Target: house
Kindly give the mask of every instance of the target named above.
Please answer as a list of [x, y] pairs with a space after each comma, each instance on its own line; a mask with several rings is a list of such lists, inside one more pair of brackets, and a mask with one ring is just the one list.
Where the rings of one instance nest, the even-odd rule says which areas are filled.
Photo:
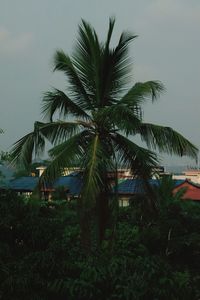
[[[135, 179], [131, 178], [133, 179], [128, 179], [121, 182], [118, 187], [119, 202], [120, 206], [128, 206], [130, 198], [136, 195], [144, 195], [146, 192], [144, 184], [144, 181], [141, 179]], [[153, 187], [155, 187], [160, 185], [160, 180], [158, 179], [151, 179], [147, 181]], [[176, 187], [177, 186], [183, 183], [185, 181], [181, 180], [176, 180], [175, 183]]]
[[80, 177], [78, 172], [74, 172], [69, 175], [65, 176], [61, 176], [55, 180], [52, 184], [47, 183], [47, 184], [44, 183], [41, 187], [41, 191], [45, 199], [49, 199], [49, 201], [52, 197], [52, 194], [60, 187], [62, 187], [64, 190], [66, 195], [66, 199], [70, 199], [74, 197], [78, 197], [81, 191], [82, 181], [81, 177]]
[[172, 177], [173, 179], [178, 180], [178, 179], [183, 180], [187, 180], [197, 184], [200, 184], [200, 170], [190, 169], [192, 170], [187, 170], [185, 171], [180, 174], [173, 174]]
[[[136, 179], [131, 178], [125, 180], [120, 183], [119, 183], [118, 187], [119, 205], [122, 206], [128, 206], [130, 198], [134, 196], [135, 195], [141, 195], [145, 194], [144, 181], [141, 179], [134, 178]], [[155, 179], [150, 179], [149, 182], [152, 185], [158, 185], [158, 183], [159, 181]]]
[[38, 185], [39, 181], [39, 177], [27, 176], [26, 177], [22, 177], [15, 179], [10, 180], [9, 185], [8, 183], [8, 188], [16, 192], [20, 195], [30, 196], [34, 190], [35, 190]]
[[[74, 197], [78, 197], [80, 195], [82, 184], [82, 178], [81, 173], [77, 171], [70, 174], [66, 176], [62, 176], [58, 178], [52, 183], [43, 182], [40, 186], [40, 193], [44, 199], [51, 199], [53, 194], [59, 187], [63, 187], [63, 191], [66, 196], [66, 199], [70, 199]], [[135, 195], [145, 195], [145, 188], [143, 180], [138, 178], [130, 178], [130, 174], [128, 174], [123, 171], [121, 171], [119, 180], [119, 184], [117, 188], [119, 199], [119, 206], [129, 206], [129, 199]], [[18, 193], [26, 196], [30, 196], [34, 191], [36, 191], [39, 185], [39, 177], [34, 177], [31, 176], [27, 177], [22, 177], [15, 179], [10, 180], [6, 187]], [[187, 180], [176, 180], [175, 183], [174, 193], [183, 188], [187, 188], [185, 194], [183, 195], [183, 199], [200, 200], [200, 186]], [[161, 180], [157, 179], [150, 179], [148, 183], [152, 186], [159, 186]], [[109, 174], [109, 177], [112, 181], [112, 174]], [[1, 185], [1, 189], [5, 189], [5, 187], [0, 184]], [[115, 188], [113, 186], [113, 193]]]
[[174, 188], [173, 193], [175, 193], [179, 191], [180, 189], [184, 188], [186, 190], [183, 196], [182, 195], [182, 199], [184, 199], [196, 201], [200, 201], [200, 185], [193, 183], [193, 182], [186, 179], [186, 180], [179, 184]]
[[[79, 172], [81, 171], [80, 168], [75, 167], [73, 168], [64, 168], [62, 172], [62, 176], [66, 176], [71, 174], [75, 172]], [[37, 167], [36, 170], [38, 171], [39, 175], [39, 177], [42, 176], [42, 175], [46, 169], [48, 167], [44, 166], [40, 165], [42, 166]]]
[[[78, 196], [80, 192], [82, 182], [80, 177], [77, 172], [75, 172], [67, 176], [62, 176], [57, 179], [52, 183], [47, 183], [43, 182], [40, 186], [40, 192], [43, 198], [46, 199], [51, 199], [52, 193], [59, 187], [63, 187], [66, 192], [66, 199], [69, 198]], [[0, 188], [5, 190], [7, 188], [12, 190], [16, 192], [20, 195], [24, 195], [28, 197], [35, 191], [36, 191], [39, 185], [39, 177], [29, 176], [25, 176], [27, 177], [22, 177], [15, 179], [10, 180], [6, 187], [5, 188], [2, 184]]]

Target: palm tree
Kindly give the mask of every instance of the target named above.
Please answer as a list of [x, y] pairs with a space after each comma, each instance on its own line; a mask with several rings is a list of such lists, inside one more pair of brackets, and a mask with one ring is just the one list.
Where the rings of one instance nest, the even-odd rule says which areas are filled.
[[[46, 140], [52, 143], [54, 147], [49, 152], [51, 162], [45, 173], [45, 177], [54, 178], [59, 175], [64, 167], [77, 164], [83, 169], [83, 183], [80, 198], [83, 213], [81, 219], [83, 233], [88, 231], [90, 220], [91, 208], [97, 209], [99, 218], [99, 239], [103, 240], [109, 217], [108, 202], [108, 195], [110, 188], [107, 176], [109, 170], [116, 171], [119, 164], [131, 169], [133, 173], [147, 178], [153, 167], [157, 166], [158, 162], [157, 156], [154, 150], [181, 156], [186, 155], [196, 159], [197, 153], [197, 148], [181, 135], [171, 128], [147, 123], [143, 123], [143, 104], [150, 99], [153, 103], [164, 89], [163, 84], [158, 81], [149, 81], [130, 85], [131, 73], [131, 63], [128, 51], [130, 42], [137, 37], [127, 32], [122, 33], [115, 48], [110, 46], [115, 20], [110, 18], [108, 33], [105, 42], [100, 42], [94, 28], [83, 20], [79, 26], [79, 33], [76, 46], [71, 57], [66, 54], [61, 50], [56, 51], [54, 58], [54, 71], [63, 71], [67, 78], [67, 93], [57, 89], [53, 89], [44, 94], [42, 112], [47, 122], [35, 122], [34, 130], [16, 142], [12, 150], [15, 162], [19, 162], [25, 166], [30, 164], [34, 152], [36, 156], [44, 150]], [[139, 146], [128, 138], [138, 134], [151, 150]]]

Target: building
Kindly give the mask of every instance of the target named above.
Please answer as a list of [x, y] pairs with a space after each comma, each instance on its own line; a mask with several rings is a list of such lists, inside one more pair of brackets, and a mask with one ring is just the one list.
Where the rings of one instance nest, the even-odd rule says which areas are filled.
[[[145, 187], [143, 181], [140, 179], [127, 179], [120, 183], [118, 187], [118, 191], [120, 206], [128, 206], [130, 198], [137, 195], [144, 195], [145, 193]], [[195, 200], [193, 201], [199, 200], [200, 202], [200, 185], [195, 184], [190, 181], [186, 180], [178, 179], [180, 180], [175, 180], [175, 188], [173, 189], [173, 193], [175, 193], [184, 188], [185, 192], [182, 198], [182, 199]], [[156, 179], [151, 179], [147, 182], [153, 187], [159, 186], [160, 182], [160, 180]]]
[[200, 170], [194, 170], [190, 169], [192, 170], [187, 170], [183, 172], [180, 174], [176, 174], [172, 175], [172, 178], [176, 180], [185, 180], [190, 181], [197, 184], [200, 184]]
[[[80, 195], [82, 184], [82, 172], [79, 170], [75, 172], [71, 172], [68, 176], [61, 176], [51, 183], [47, 182], [39, 183], [39, 177], [33, 176], [21, 177], [16, 179], [12, 179], [7, 183], [6, 187], [0, 183], [0, 189], [4, 190], [7, 188], [12, 190], [16, 192], [20, 195], [22, 194], [28, 197], [36, 190], [42, 197], [42, 198], [50, 200], [55, 192], [59, 189], [63, 191], [62, 195], [65, 195], [65, 199], [70, 199], [74, 197], [78, 197]], [[136, 195], [145, 195], [145, 188], [144, 183], [142, 179], [132, 177], [129, 170], [123, 169], [118, 170], [118, 179], [119, 184], [117, 188], [120, 206], [128, 206], [130, 198]], [[174, 189], [174, 194], [180, 189], [185, 188], [186, 190], [183, 199], [200, 200], [200, 185], [197, 184], [187, 179], [178, 177], [175, 181], [176, 186]], [[154, 187], [160, 184], [160, 179], [150, 179], [149, 184]], [[115, 189], [114, 186], [115, 182], [112, 180], [114, 175], [112, 172], [108, 172], [108, 177], [111, 182], [113, 186], [113, 193]], [[185, 174], [188, 176], [200, 176], [200, 172], [190, 172]], [[38, 168], [40, 176], [45, 169], [45, 167]]]
[[15, 179], [10, 180], [6, 187], [2, 185], [1, 186], [1, 190], [11, 189], [11, 190], [15, 192], [19, 195], [23, 195], [27, 197], [29, 197], [33, 192], [37, 192], [45, 199], [51, 199], [53, 192], [55, 192], [59, 187], [63, 187], [66, 193], [66, 199], [68, 199], [72, 197], [76, 197], [80, 194], [82, 182], [80, 177], [77, 173], [73, 173], [73, 174], [66, 176], [62, 176], [57, 179], [53, 182], [51, 183], [47, 183], [43, 182], [41, 185], [39, 182], [39, 177], [31, 176], [22, 177]]
[[184, 194], [181, 198], [187, 200], [200, 201], [200, 185], [198, 185], [194, 183], [193, 182], [186, 179], [186, 180], [179, 184], [174, 188], [173, 193], [175, 193], [179, 191], [179, 190], [184, 188], [185, 189], [185, 193]]
[[[143, 195], [145, 194], [145, 190], [144, 181], [141, 179], [137, 179], [130, 178], [132, 179], [127, 179], [121, 182], [118, 187], [118, 192], [119, 202], [120, 206], [128, 206], [130, 198], [137, 195]], [[150, 179], [148, 183], [152, 186], [158, 186], [160, 181], [157, 179]]]

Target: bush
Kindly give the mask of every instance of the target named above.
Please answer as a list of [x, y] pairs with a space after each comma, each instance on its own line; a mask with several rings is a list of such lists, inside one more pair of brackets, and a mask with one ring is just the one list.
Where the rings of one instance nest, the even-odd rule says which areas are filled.
[[[36, 199], [26, 200], [12, 193], [8, 192], [0, 196], [0, 298], [6, 300], [33, 299], [52, 300], [56, 299], [85, 300], [115, 299], [124, 300], [168, 299], [177, 300], [197, 300], [200, 296], [200, 278], [199, 274], [200, 256], [200, 235], [198, 231], [200, 224], [200, 208], [198, 204], [188, 203], [175, 203], [171, 202], [156, 216], [151, 216], [139, 206], [119, 209], [119, 218], [116, 230], [115, 239], [111, 244], [108, 238], [100, 249], [93, 247], [91, 252], [87, 256], [82, 250], [80, 242], [80, 230], [76, 210], [76, 205], [62, 201], [42, 202]], [[177, 210], [174, 215], [174, 206]]]

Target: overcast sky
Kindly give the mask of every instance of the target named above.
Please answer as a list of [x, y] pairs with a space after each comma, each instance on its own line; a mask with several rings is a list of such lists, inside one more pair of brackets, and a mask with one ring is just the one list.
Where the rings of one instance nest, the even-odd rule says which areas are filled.
[[[82, 18], [90, 22], [103, 40], [108, 26], [109, 16], [116, 16], [115, 39], [124, 30], [128, 30], [138, 34], [139, 38], [132, 43], [130, 54], [134, 61], [133, 72], [133, 81], [160, 80], [165, 84], [166, 91], [157, 104], [150, 104], [145, 107], [145, 121], [151, 122], [173, 127], [200, 148], [200, 53], [200, 0], [100, 0], [0, 0], [0, 127], [6, 132], [0, 136], [0, 150], [8, 150], [15, 141], [33, 129], [34, 120], [41, 120], [40, 113], [42, 94], [53, 86], [61, 89], [65, 88], [64, 75], [52, 73], [52, 58], [56, 48], [61, 48], [68, 53], [72, 51], [77, 35], [77, 26]], [[178, 163], [183, 165], [192, 163], [186, 158], [181, 159], [165, 157], [164, 164]]]

